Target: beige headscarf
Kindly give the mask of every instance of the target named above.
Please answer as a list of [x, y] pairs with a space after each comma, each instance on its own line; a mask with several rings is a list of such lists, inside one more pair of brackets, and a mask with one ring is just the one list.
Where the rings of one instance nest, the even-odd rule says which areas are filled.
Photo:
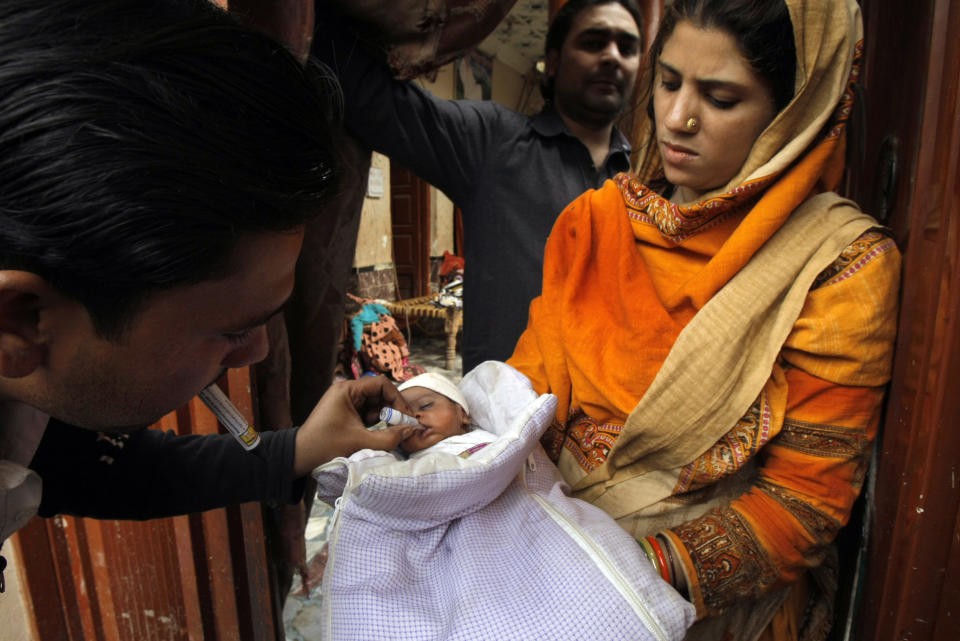
[[[725, 185], [703, 196], [702, 201], [729, 194], [739, 187], [779, 175], [795, 161], [806, 153], [816, 141], [824, 137], [826, 126], [842, 127], [848, 116], [852, 96], [846, 95], [859, 72], [853, 61], [860, 55], [863, 35], [860, 8], [856, 0], [785, 0], [793, 25], [797, 59], [794, 98], [759, 136], [741, 170]], [[634, 162], [640, 181], [645, 183], [664, 174], [657, 146], [645, 143], [651, 139], [652, 122], [646, 115], [645, 109], [639, 109], [641, 121], [634, 124], [638, 129]], [[823, 181], [825, 190], [834, 188], [839, 177], [830, 165], [836, 165], [836, 159], [824, 164], [820, 169], [827, 174]]]

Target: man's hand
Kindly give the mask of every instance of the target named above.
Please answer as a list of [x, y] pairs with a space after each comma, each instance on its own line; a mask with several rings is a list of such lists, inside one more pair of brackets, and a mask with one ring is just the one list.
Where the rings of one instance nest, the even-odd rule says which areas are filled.
[[368, 430], [365, 426], [377, 423], [381, 407], [389, 406], [406, 413], [411, 411], [394, 386], [386, 377], [381, 375], [336, 383], [330, 387], [317, 404], [297, 433], [294, 466], [294, 476], [299, 478], [308, 474], [316, 467], [334, 458], [341, 456], [346, 457], [361, 449], [392, 450], [413, 432], [410, 426], [392, 426], [383, 430]]

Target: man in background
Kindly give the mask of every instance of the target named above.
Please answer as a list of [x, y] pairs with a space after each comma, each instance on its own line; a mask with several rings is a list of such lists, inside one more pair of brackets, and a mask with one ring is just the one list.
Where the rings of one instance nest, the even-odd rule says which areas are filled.
[[444, 192], [463, 212], [465, 254], [463, 368], [466, 372], [484, 360], [507, 360], [526, 325], [529, 302], [540, 293], [544, 243], [559, 213], [578, 195], [629, 169], [630, 146], [614, 125], [633, 94], [642, 49], [640, 13], [634, 0], [570, 0], [557, 12], [546, 38], [545, 107], [541, 113], [529, 117], [490, 101], [439, 100], [415, 84], [393, 80], [389, 68], [346, 31], [344, 25], [318, 5], [318, 29], [311, 47], [314, 54], [334, 69], [344, 89], [346, 127], [363, 145], [386, 155]]

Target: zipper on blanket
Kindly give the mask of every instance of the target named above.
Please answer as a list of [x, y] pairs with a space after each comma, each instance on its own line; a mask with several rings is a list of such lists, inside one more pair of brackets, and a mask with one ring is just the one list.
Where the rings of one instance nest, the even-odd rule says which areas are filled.
[[[633, 610], [644, 623], [649, 631], [660, 641], [668, 641], [667, 634], [645, 604], [634, 595], [628, 581], [623, 575], [609, 560], [603, 550], [572, 521], [543, 497], [530, 489], [527, 484], [526, 474], [521, 474], [524, 488], [564, 530], [573, 540], [593, 558], [605, 576], [623, 596]], [[532, 461], [527, 461], [532, 471], [537, 466]]]
[[323, 605], [325, 612], [325, 617], [324, 626], [326, 639], [333, 639], [332, 628], [332, 601], [329, 597], [330, 594], [328, 581], [328, 577], [332, 576], [332, 571], [335, 560], [335, 546], [338, 538], [344, 497], [340, 496], [334, 502], [334, 510], [331, 522], [329, 526], [329, 533], [327, 545], [327, 558], [322, 585]]

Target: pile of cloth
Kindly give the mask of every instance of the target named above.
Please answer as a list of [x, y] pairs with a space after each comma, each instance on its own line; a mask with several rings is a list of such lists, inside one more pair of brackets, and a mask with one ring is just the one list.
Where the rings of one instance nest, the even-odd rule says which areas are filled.
[[431, 303], [442, 308], [452, 307], [462, 308], [463, 288], [463, 282], [465, 262], [463, 258], [445, 251], [442, 264], [439, 271], [440, 290]]
[[357, 378], [368, 372], [375, 374], [383, 373], [389, 376], [395, 381], [403, 381], [418, 373], [422, 373], [423, 369], [408, 363], [409, 349], [406, 341], [390, 311], [383, 305], [372, 300], [359, 298], [348, 294], [351, 299], [361, 305], [360, 311], [353, 315], [350, 320], [349, 352], [341, 360], [348, 362], [353, 378]]

